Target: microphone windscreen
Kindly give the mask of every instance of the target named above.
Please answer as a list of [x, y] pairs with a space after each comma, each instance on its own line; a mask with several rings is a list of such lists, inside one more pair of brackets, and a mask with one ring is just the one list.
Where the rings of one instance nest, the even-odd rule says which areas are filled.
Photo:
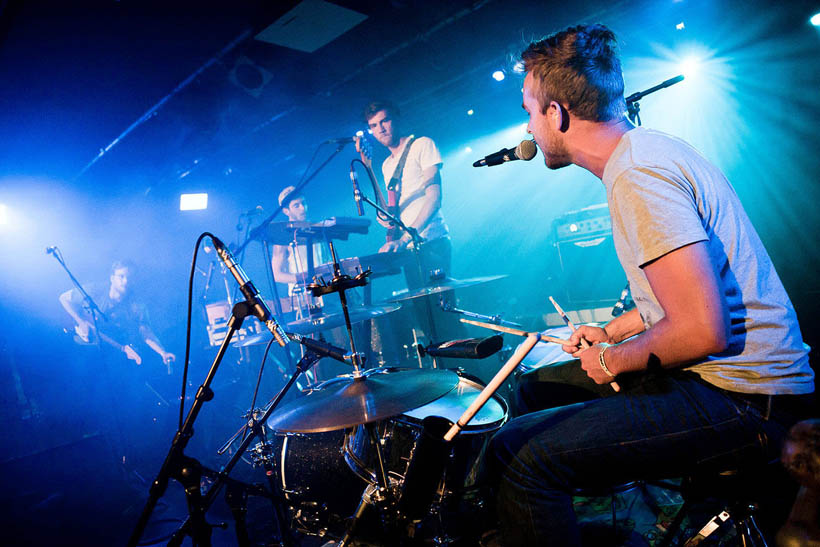
[[517, 159], [528, 161], [534, 158], [537, 152], [537, 148], [534, 140], [524, 140], [516, 147], [515, 152]]

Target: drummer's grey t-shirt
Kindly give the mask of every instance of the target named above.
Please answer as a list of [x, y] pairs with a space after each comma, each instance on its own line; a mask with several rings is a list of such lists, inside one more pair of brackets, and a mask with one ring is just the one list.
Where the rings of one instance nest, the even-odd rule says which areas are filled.
[[723, 174], [688, 144], [666, 134], [637, 127], [624, 135], [606, 165], [603, 180], [607, 192], [616, 252], [629, 280], [635, 303], [647, 328], [658, 322], [665, 314], [652, 292], [642, 266], [676, 249], [695, 242], [706, 241], [729, 308], [731, 328], [728, 349], [688, 368], [717, 387], [740, 392], [772, 394], [813, 392], [814, 374], [808, 363], [808, 347], [803, 343], [794, 309], [767, 253], [733, 189]]

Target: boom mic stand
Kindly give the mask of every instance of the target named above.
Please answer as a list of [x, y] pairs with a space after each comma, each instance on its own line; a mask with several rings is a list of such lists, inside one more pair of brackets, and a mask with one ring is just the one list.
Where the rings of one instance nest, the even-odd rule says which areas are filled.
[[640, 104], [637, 102], [645, 96], [680, 82], [684, 80], [684, 75], [681, 74], [643, 91], [637, 92], [624, 99], [627, 105], [628, 117], [632, 122], [639, 126], [641, 125], [640, 114]]
[[[393, 223], [406, 233], [410, 235], [413, 245], [412, 249], [420, 279], [425, 284], [428, 277], [424, 275], [420, 253], [421, 248], [425, 241], [420, 237], [417, 230], [404, 224], [398, 217], [392, 214], [360, 192], [357, 192], [358, 199], [372, 206], [387, 220]], [[432, 311], [432, 305], [429, 298], [423, 298], [430, 328], [430, 336], [432, 341], [438, 340], [438, 336]]]

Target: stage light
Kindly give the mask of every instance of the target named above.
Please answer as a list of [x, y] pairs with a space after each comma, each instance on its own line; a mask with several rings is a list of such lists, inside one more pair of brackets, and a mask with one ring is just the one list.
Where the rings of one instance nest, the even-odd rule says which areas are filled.
[[683, 30], [685, 29], [685, 25], [682, 21], [676, 25], [676, 30]]
[[501, 70], [496, 70], [492, 75], [493, 79], [494, 79], [499, 82], [504, 80], [505, 78], [505, 73]]
[[468, 146], [466, 146], [464, 150], [465, 150], [466, 153], [472, 153], [473, 151], [472, 147]]
[[474, 114], [474, 110], [473, 109], [469, 109], [467, 112], [468, 117], [469, 116], [472, 116]]
[[194, 193], [190, 194], [180, 194], [180, 205], [179, 207], [181, 211], [192, 210], [200, 210], [207, 209], [208, 197], [208, 193]]
[[679, 73], [684, 75], [685, 79], [691, 79], [696, 76], [699, 70], [700, 66], [700, 60], [694, 57], [687, 57], [680, 63], [679, 68]]
[[4, 204], [0, 203], [0, 225], [6, 225], [9, 223], [7, 206]]
[[820, 13], [817, 13], [810, 18], [810, 23], [814, 26], [820, 26]]

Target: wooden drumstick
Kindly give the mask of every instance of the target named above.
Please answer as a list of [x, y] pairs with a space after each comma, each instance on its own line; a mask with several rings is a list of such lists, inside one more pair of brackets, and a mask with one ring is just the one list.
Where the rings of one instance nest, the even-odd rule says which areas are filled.
[[468, 423], [515, 369], [535, 345], [542, 337], [537, 333], [529, 333], [526, 340], [520, 345], [506, 363], [496, 374], [457, 421], [448, 431], [444, 437], [444, 441], [451, 441]]
[[[463, 318], [459, 318], [461, 322], [470, 324], [497, 331], [524, 337], [534, 334], [519, 329], [511, 328], [493, 324], [476, 321]], [[541, 334], [540, 336], [540, 340], [563, 345], [572, 345], [570, 341], [559, 338]]]
[[[549, 299], [555, 308], [558, 313], [573, 333], [577, 330], [575, 326], [563, 310], [554, 299], [551, 295]], [[580, 338], [580, 344], [583, 349], [588, 349], [590, 346], [588, 342], [583, 338]], [[614, 391], [619, 392], [620, 388], [619, 384], [614, 381], [609, 383]]]

